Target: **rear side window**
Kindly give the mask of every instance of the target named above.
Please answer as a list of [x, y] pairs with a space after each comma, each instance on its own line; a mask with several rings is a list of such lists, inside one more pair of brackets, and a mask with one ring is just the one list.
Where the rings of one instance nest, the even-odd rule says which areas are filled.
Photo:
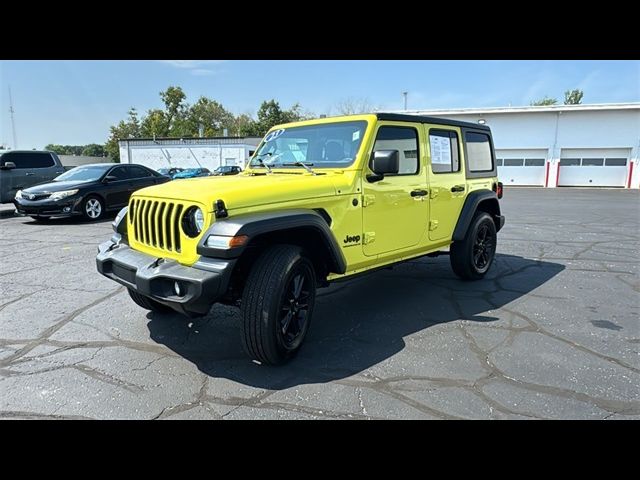
[[458, 134], [454, 131], [440, 130], [431, 129], [429, 132], [430, 156], [431, 160], [431, 168], [433, 173], [447, 173], [458, 172], [460, 168], [459, 161]]
[[150, 172], [143, 168], [138, 166], [131, 166], [129, 167], [128, 167], [130, 171], [130, 177], [133, 178], [139, 178], [148, 177], [152, 176]]
[[[489, 136], [486, 134], [474, 132], [466, 132], [465, 136], [469, 168], [470, 172], [488, 172], [493, 170], [493, 163]], [[507, 166], [507, 162], [505, 159], [505, 166]]]
[[3, 165], [7, 162], [13, 162], [16, 166], [16, 168], [46, 168], [53, 167], [55, 164], [53, 157], [49, 153], [35, 152], [7, 152], [0, 159], [0, 165]]
[[399, 171], [398, 175], [412, 175], [418, 173], [419, 167], [418, 142], [418, 135], [416, 129], [409, 127], [399, 127], [383, 126], [378, 131], [374, 146], [374, 150], [398, 150], [399, 154]]

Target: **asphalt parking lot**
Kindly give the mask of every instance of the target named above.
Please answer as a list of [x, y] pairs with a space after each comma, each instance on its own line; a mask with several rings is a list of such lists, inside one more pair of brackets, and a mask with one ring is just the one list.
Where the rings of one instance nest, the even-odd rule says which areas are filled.
[[11, 205], [0, 206], [0, 418], [237, 419], [349, 418], [353, 419], [546, 418], [605, 419], [640, 418], [640, 194], [637, 190], [527, 189], [507, 189], [502, 205], [508, 222], [499, 236], [497, 261], [485, 280], [468, 284], [455, 279], [446, 257], [423, 259], [320, 291], [310, 335], [296, 360], [282, 368], [263, 367], [250, 362], [241, 349], [238, 311], [231, 307], [215, 306], [207, 317], [191, 321], [176, 315], [154, 315], [134, 305], [123, 288], [97, 274], [95, 266], [96, 245], [111, 235], [110, 220], [93, 224], [67, 220], [39, 224], [26, 217], [13, 216]]

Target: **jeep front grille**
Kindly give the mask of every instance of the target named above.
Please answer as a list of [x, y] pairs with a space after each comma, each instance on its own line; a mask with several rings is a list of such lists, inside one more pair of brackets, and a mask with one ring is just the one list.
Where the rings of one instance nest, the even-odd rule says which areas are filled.
[[184, 205], [170, 201], [143, 199], [132, 199], [129, 208], [129, 227], [135, 241], [158, 249], [181, 253], [181, 232], [180, 228], [181, 216], [185, 209]]

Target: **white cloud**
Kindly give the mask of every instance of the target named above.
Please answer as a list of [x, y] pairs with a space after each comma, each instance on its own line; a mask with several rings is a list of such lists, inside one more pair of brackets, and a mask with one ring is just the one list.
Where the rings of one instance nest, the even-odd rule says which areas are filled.
[[185, 69], [197, 69], [222, 63], [225, 61], [223, 60], [159, 60], [159, 62], [176, 68]]
[[196, 68], [196, 69], [189, 70], [191, 74], [197, 76], [205, 76], [214, 75], [216, 72], [214, 70], [208, 69]]

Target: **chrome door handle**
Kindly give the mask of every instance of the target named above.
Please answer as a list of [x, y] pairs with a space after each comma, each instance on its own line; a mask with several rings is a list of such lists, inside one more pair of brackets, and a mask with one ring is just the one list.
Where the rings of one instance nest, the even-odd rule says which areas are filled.
[[24, 175], [27, 176], [32, 176], [35, 174], [31, 172], [28, 172]]

